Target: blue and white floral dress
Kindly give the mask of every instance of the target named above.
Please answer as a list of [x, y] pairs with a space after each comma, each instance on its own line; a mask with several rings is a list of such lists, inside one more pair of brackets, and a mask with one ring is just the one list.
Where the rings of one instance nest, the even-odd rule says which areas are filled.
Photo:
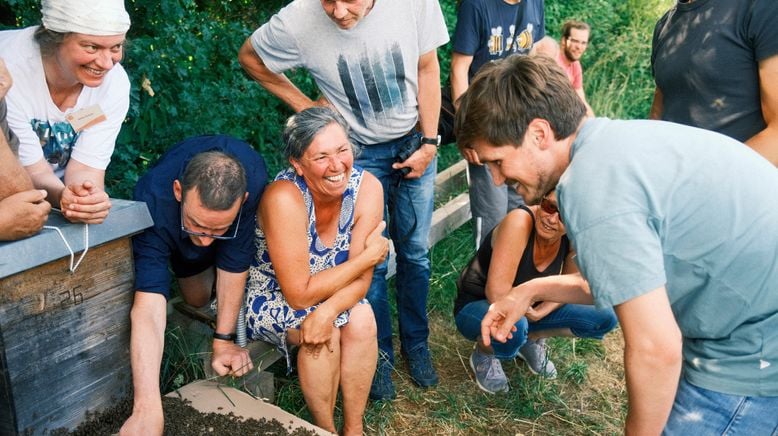
[[[318, 304], [302, 310], [295, 310], [288, 305], [276, 278], [267, 247], [266, 239], [263, 230], [258, 226], [255, 231], [257, 253], [249, 270], [247, 285], [246, 323], [247, 337], [256, 340], [261, 340], [275, 344], [286, 357], [288, 370], [292, 367], [286, 342], [286, 333], [288, 329], [297, 329], [308, 314], [315, 310]], [[346, 189], [343, 194], [336, 238], [332, 246], [326, 246], [320, 239], [316, 230], [316, 219], [312, 196], [303, 178], [297, 175], [292, 167], [283, 171], [276, 176], [275, 180], [290, 180], [296, 185], [303, 195], [308, 215], [308, 223], [307, 238], [309, 245], [311, 275], [347, 261], [357, 197], [364, 172], [362, 168], [353, 165]], [[337, 316], [334, 322], [335, 327], [340, 327], [348, 323], [349, 315], [348, 309]], [[364, 298], [359, 304], [368, 302]]]

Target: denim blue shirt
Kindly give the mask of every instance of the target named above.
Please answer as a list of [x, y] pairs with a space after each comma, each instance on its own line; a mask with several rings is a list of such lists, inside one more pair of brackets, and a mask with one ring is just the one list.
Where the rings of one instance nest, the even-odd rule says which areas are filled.
[[[146, 202], [155, 226], [132, 238], [135, 266], [135, 290], [162, 294], [169, 299], [170, 287], [170, 275], [168, 266], [171, 259], [176, 259], [177, 263], [201, 264], [210, 261], [218, 268], [227, 272], [238, 273], [248, 269], [254, 254], [253, 237], [256, 224], [256, 209], [267, 182], [267, 172], [263, 158], [247, 143], [225, 135], [214, 135], [189, 138], [174, 146], [138, 181], [134, 191], [134, 200]], [[236, 157], [246, 170], [248, 198], [242, 207], [237, 237], [230, 240], [216, 240], [207, 247], [197, 247], [180, 227], [180, 203], [174, 198], [173, 181], [182, 177], [184, 169], [193, 156], [203, 151], [221, 151]], [[234, 232], [233, 226], [225, 234]]]

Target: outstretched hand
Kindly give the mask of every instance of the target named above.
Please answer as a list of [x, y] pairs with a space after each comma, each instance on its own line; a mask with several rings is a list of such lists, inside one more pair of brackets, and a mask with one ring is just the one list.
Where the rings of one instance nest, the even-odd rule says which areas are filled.
[[80, 222], [88, 224], [100, 224], [105, 220], [112, 205], [108, 196], [104, 191], [97, 188], [92, 181], [87, 180], [80, 183], [73, 183], [65, 187], [60, 198], [60, 207], [63, 214], [70, 222]]
[[481, 337], [484, 345], [489, 346], [491, 343], [491, 338], [503, 343], [512, 338], [512, 333], [517, 330], [515, 324], [527, 311], [531, 303], [531, 299], [525, 294], [518, 292], [518, 288], [514, 288], [508, 295], [491, 304], [481, 323]]

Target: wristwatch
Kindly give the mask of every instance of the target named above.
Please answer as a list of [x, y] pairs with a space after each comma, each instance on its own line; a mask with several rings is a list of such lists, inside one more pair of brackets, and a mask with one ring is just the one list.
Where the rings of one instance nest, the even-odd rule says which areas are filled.
[[420, 144], [431, 144], [436, 146], [436, 148], [440, 146], [441, 142], [441, 137], [442, 136], [438, 135], [435, 137], [422, 137], [420, 142], [422, 143]]
[[214, 339], [218, 339], [218, 340], [235, 342], [237, 338], [237, 334], [233, 333], [225, 334], [214, 331], [213, 336]]

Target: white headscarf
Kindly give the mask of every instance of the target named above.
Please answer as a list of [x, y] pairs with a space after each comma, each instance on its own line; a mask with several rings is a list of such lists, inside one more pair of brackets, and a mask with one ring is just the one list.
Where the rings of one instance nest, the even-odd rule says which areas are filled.
[[96, 36], [117, 35], [126, 33], [130, 26], [130, 18], [124, 7], [124, 0], [41, 0], [42, 23], [45, 28], [53, 31], [63, 33], [72, 32]]

